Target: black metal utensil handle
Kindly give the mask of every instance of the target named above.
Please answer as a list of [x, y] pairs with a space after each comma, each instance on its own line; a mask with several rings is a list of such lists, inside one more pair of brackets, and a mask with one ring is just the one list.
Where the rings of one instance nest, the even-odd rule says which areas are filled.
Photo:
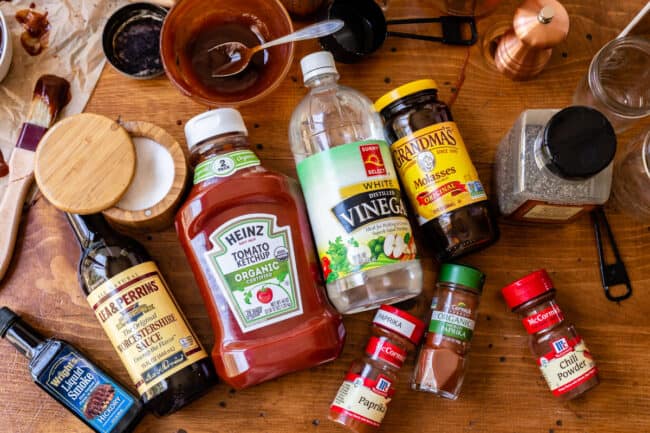
[[[624, 263], [621, 257], [610, 226], [601, 206], [591, 212], [600, 266], [601, 280], [607, 299], [613, 302], [619, 302], [629, 298], [632, 294], [632, 286]], [[601, 224], [605, 229], [607, 240], [615, 258], [615, 263], [610, 264], [606, 263], [601, 233]], [[626, 285], [626, 291], [621, 295], [615, 296], [610, 293], [610, 287], [619, 285]]]
[[[475, 44], [478, 39], [478, 34], [475, 21], [473, 17], [452, 16], [442, 16], [433, 18], [416, 18], [408, 19], [388, 20], [385, 25], [398, 25], [428, 23], [440, 23], [442, 28], [442, 36], [429, 36], [410, 33], [388, 31], [387, 36], [413, 39], [437, 42], [440, 42], [444, 44], [469, 46]], [[463, 39], [462, 28], [463, 23], [469, 26], [471, 33], [470, 39]]]

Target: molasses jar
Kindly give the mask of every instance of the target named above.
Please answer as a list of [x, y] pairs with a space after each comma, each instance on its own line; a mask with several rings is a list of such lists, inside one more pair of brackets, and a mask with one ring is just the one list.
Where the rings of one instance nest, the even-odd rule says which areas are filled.
[[448, 106], [437, 99], [437, 84], [434, 80], [424, 79], [408, 83], [395, 89], [378, 99], [374, 105], [384, 121], [386, 135], [391, 145], [391, 152], [402, 183], [418, 221], [432, 245], [438, 261], [448, 261], [485, 247], [493, 243], [498, 238], [498, 229], [489, 205], [489, 201]]

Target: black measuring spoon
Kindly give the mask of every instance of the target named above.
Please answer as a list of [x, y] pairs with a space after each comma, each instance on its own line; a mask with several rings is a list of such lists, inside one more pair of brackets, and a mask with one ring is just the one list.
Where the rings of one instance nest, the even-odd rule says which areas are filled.
[[[453, 45], [473, 45], [478, 40], [478, 35], [475, 22], [473, 17], [447, 16], [428, 18], [416, 18], [393, 20], [387, 20], [380, 6], [373, 0], [335, 0], [327, 10], [327, 19], [342, 19], [346, 25], [340, 31], [320, 39], [320, 43], [323, 48], [331, 52], [336, 60], [343, 63], [355, 63], [378, 50], [389, 36], [436, 42]], [[387, 27], [396, 25], [415, 24], [419, 23], [440, 23], [442, 28], [442, 36], [429, 36], [409, 33], [389, 31]], [[471, 37], [467, 39], [463, 37], [462, 27], [463, 23], [470, 27]]]

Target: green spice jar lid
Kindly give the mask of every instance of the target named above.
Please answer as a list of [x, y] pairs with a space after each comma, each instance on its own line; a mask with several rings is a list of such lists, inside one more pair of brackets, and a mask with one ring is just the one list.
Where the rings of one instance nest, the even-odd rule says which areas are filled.
[[453, 264], [442, 264], [439, 271], [438, 282], [443, 282], [463, 285], [479, 294], [481, 294], [485, 279], [485, 274], [476, 268], [467, 265]]

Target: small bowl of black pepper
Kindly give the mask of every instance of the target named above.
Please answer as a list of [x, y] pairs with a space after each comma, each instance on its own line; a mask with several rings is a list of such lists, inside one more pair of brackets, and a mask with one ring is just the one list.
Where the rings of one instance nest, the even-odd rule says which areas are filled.
[[103, 48], [106, 58], [116, 70], [129, 77], [137, 79], [147, 79], [159, 76], [164, 72], [160, 54], [160, 34], [163, 22], [168, 11], [164, 8], [150, 3], [133, 3], [119, 9], [108, 19], [103, 32]]

